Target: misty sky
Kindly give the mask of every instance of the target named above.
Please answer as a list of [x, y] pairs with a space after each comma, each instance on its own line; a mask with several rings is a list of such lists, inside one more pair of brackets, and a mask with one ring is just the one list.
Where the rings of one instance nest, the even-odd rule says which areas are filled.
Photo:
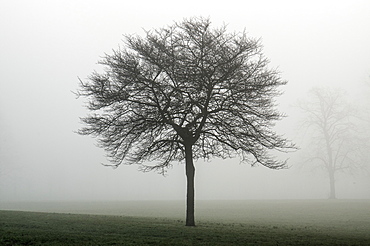
[[[137, 171], [138, 166], [121, 166], [117, 169], [103, 167], [100, 163], [107, 163], [104, 151], [95, 146], [95, 139], [74, 133], [82, 126], [79, 119], [87, 114], [84, 99], [77, 99], [72, 92], [78, 89], [78, 78], [85, 79], [95, 70], [102, 71], [102, 67], [97, 64], [101, 57], [122, 45], [123, 34], [144, 34], [144, 30], [158, 28], [189, 17], [198, 16], [209, 17], [215, 27], [226, 23], [230, 32], [245, 30], [252, 37], [261, 38], [265, 54], [271, 61], [270, 67], [278, 68], [288, 84], [280, 89], [286, 92], [279, 100], [280, 104], [279, 110], [289, 115], [278, 127], [280, 134], [285, 134], [294, 140], [295, 134], [295, 123], [299, 121], [291, 106], [313, 86], [338, 86], [348, 91], [349, 95], [357, 97], [364, 93], [365, 84], [370, 82], [370, 0], [328, 1], [180, 1], [80, 1], [25, 1], [2, 1], [0, 12], [0, 201], [17, 200], [100, 200], [185, 199], [185, 182], [184, 165], [175, 163], [165, 177], [155, 173], [142, 173]], [[196, 163], [196, 199], [249, 199], [326, 198], [329, 193], [325, 174], [313, 173], [294, 164], [297, 157], [291, 157], [289, 170], [273, 171], [260, 166], [253, 168], [236, 160], [213, 160]], [[370, 177], [360, 175], [360, 177], [347, 177], [337, 184], [338, 198], [370, 198]]]

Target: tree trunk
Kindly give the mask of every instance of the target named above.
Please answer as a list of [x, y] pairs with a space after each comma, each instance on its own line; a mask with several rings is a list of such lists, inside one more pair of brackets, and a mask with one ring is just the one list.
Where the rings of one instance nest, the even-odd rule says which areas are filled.
[[186, 145], [185, 148], [186, 169], [187, 184], [187, 188], [186, 215], [186, 226], [195, 226], [194, 207], [194, 199], [195, 191], [194, 186], [195, 168], [193, 164], [193, 160], [192, 145]]
[[329, 199], [336, 199], [335, 183], [334, 171], [333, 170], [329, 170], [329, 176], [330, 188], [330, 192]]
[[328, 157], [328, 164], [327, 168], [329, 175], [330, 190], [329, 199], [334, 199], [336, 198], [335, 193], [335, 178], [334, 180], [335, 165], [333, 157], [333, 153], [330, 139], [329, 132], [325, 126], [324, 129], [324, 133], [326, 144], [327, 153]]

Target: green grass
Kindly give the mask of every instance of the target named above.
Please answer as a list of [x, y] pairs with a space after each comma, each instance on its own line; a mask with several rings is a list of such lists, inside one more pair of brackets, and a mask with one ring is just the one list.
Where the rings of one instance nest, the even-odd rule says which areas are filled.
[[[0, 245], [370, 245], [370, 202], [350, 201], [246, 201], [232, 202], [199, 202], [198, 207], [198, 222], [196, 227], [185, 227], [183, 220], [173, 216], [167, 218], [163, 216], [157, 218], [148, 212], [147, 217], [136, 217], [113, 215], [100, 215], [6, 211], [0, 211]], [[173, 209], [178, 211], [178, 207]]]

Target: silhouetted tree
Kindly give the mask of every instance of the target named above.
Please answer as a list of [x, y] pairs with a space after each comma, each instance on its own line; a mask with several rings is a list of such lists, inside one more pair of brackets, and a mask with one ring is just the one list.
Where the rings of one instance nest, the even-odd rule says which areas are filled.
[[361, 159], [363, 155], [363, 149], [364, 145], [358, 133], [356, 125], [355, 110], [345, 99], [345, 95], [344, 91], [325, 88], [315, 88], [310, 91], [311, 98], [304, 102], [299, 103], [300, 108], [305, 112], [306, 116], [304, 123], [307, 127], [311, 129], [310, 136], [310, 144], [312, 148], [308, 149], [309, 156], [305, 161], [310, 164], [317, 165], [325, 170], [328, 175], [330, 192], [329, 199], [336, 199], [335, 179], [337, 172], [351, 172], [362, 166]]
[[187, 183], [187, 201], [186, 226], [194, 226], [194, 160], [213, 157], [226, 158], [240, 155], [242, 160], [252, 164], [259, 163], [269, 168], [277, 169], [285, 167], [285, 162], [275, 160], [267, 151], [273, 149], [284, 151], [294, 146], [271, 130], [273, 123], [283, 116], [275, 110], [273, 98], [279, 94], [277, 87], [287, 82], [281, 80], [278, 72], [267, 68], [268, 60], [263, 56], [260, 42], [247, 37], [245, 33], [226, 33], [226, 26], [216, 29], [210, 28], [210, 19], [194, 18], [160, 29], [146, 32], [146, 36], [125, 36], [125, 47], [114, 51], [112, 55], [106, 55], [100, 64], [105, 65], [106, 71], [102, 74], [94, 72], [86, 82], [81, 81], [79, 95], [89, 98], [88, 109], [96, 113], [83, 118], [83, 122], [87, 125], [78, 132], [83, 135], [91, 135], [98, 137], [100, 146], [106, 150], [113, 166], [118, 166], [122, 163], [131, 164], [140, 164], [143, 171], [156, 170], [162, 173], [172, 162], [185, 160]]

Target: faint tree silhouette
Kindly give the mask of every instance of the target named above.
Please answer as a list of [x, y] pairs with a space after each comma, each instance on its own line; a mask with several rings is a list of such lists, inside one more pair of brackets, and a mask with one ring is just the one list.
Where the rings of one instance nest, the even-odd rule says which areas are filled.
[[310, 142], [311, 148], [307, 148], [308, 156], [304, 162], [323, 168], [327, 174], [329, 179], [329, 186], [330, 188], [329, 199], [336, 199], [335, 179], [337, 172], [352, 172], [363, 167], [363, 163], [365, 140], [361, 138], [356, 124], [358, 123], [355, 108], [346, 101], [345, 92], [337, 89], [319, 88], [313, 88], [309, 93], [311, 97], [306, 101], [299, 102], [300, 109], [305, 113], [306, 117], [304, 121], [304, 126], [310, 129]]

